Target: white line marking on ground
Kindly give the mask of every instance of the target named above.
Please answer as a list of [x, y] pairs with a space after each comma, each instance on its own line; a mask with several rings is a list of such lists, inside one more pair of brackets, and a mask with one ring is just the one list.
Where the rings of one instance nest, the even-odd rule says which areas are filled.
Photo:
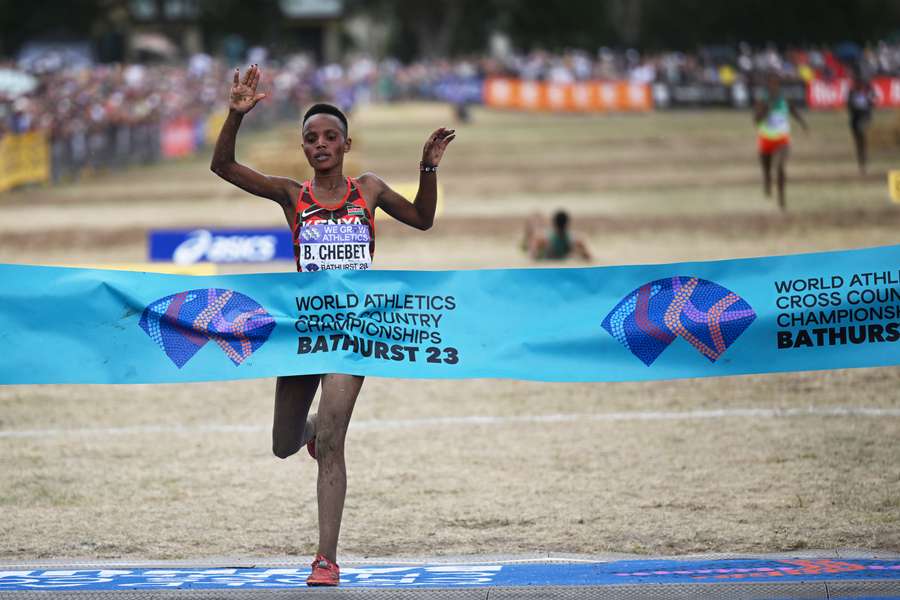
[[[397, 420], [382, 420], [378, 419], [355, 421], [351, 426], [355, 430], [413, 429], [444, 426], [493, 425], [586, 422], [698, 420], [734, 418], [785, 418], [811, 416], [840, 417], [900, 417], [900, 408], [844, 407], [811, 407], [804, 408], [743, 408], [687, 411], [637, 411], [583, 414], [518, 415], [494, 416], [452, 416]], [[18, 438], [53, 437], [67, 435], [83, 435], [186, 434], [221, 433], [259, 433], [271, 430], [269, 425], [247, 425], [201, 424], [196, 425], [160, 424], [117, 427], [60, 429], [0, 430], [0, 438]]]

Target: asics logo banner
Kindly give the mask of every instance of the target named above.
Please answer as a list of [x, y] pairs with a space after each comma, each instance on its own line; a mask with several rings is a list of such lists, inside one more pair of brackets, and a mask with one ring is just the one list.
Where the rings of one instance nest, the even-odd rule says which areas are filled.
[[225, 229], [221, 230], [198, 229], [194, 230], [161, 230], [149, 232], [149, 259], [156, 261], [171, 261], [177, 264], [192, 264], [200, 262], [225, 263], [246, 262], [263, 262], [281, 259], [289, 260], [293, 258], [291, 232], [280, 229]]

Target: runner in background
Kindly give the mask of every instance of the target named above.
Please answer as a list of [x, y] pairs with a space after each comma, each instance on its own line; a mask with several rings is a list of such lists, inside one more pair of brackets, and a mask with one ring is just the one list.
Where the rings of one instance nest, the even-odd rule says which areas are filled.
[[584, 242], [572, 234], [569, 229], [569, 216], [567, 212], [560, 210], [553, 215], [552, 225], [548, 223], [543, 215], [538, 213], [532, 215], [526, 223], [523, 247], [533, 260], [563, 260], [574, 255], [583, 260], [590, 260], [591, 256]]
[[873, 110], [877, 98], [875, 90], [867, 78], [863, 76], [861, 69], [857, 68], [854, 72], [852, 84], [847, 96], [847, 107], [849, 115], [849, 122], [855, 148], [859, 172], [864, 175], [866, 171], [868, 155], [867, 148], [867, 130], [871, 122]]
[[786, 207], [785, 189], [786, 185], [786, 163], [788, 158], [790, 145], [790, 116], [794, 117], [806, 131], [808, 126], [796, 107], [783, 96], [779, 74], [773, 72], [768, 75], [766, 88], [754, 107], [754, 122], [757, 128], [760, 163], [762, 168], [764, 193], [767, 197], [771, 197], [772, 177], [772, 169], [776, 171], [777, 185], [777, 199], [779, 208], [784, 211]]
[[[229, 113], [217, 140], [210, 169], [227, 181], [254, 195], [273, 200], [279, 204], [291, 229], [298, 271], [316, 271], [326, 269], [369, 269], [375, 242], [373, 214], [379, 208], [395, 219], [422, 231], [432, 227], [437, 199], [437, 168], [448, 145], [455, 137], [453, 129], [438, 128], [426, 141], [422, 154], [418, 192], [413, 203], [400, 196], [375, 174], [365, 173], [354, 179], [343, 174], [343, 157], [351, 148], [347, 117], [336, 107], [326, 104], [313, 105], [304, 115], [301, 134], [302, 151], [315, 172], [311, 180], [301, 183], [289, 178], [265, 175], [237, 162], [235, 158], [236, 137], [243, 118], [266, 94], [256, 92], [262, 74], [257, 65], [252, 65], [242, 79], [236, 69], [230, 94]], [[336, 552], [346, 491], [344, 444], [350, 418], [364, 378], [345, 374], [325, 374], [277, 378], [273, 433], [273, 452], [280, 458], [290, 457], [305, 445], [318, 464], [317, 491], [319, 542], [307, 585], [336, 586], [340, 580]], [[324, 228], [337, 222], [352, 227], [346, 239], [325, 241]], [[322, 390], [318, 413], [309, 418], [309, 411], [320, 383]]]

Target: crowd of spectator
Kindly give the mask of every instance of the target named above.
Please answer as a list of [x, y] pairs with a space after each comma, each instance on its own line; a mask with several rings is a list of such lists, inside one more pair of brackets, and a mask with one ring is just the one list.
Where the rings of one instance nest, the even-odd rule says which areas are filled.
[[[393, 58], [377, 61], [365, 56], [351, 57], [343, 64], [316, 65], [304, 55], [271, 62], [264, 69], [263, 87], [268, 92], [277, 116], [295, 116], [302, 105], [318, 98], [328, 99], [349, 110], [358, 102], [434, 97], [437, 84], [448, 79], [473, 80], [496, 75], [557, 82], [589, 80], [628, 80], [638, 82], [690, 83], [695, 82], [730, 84], [750, 81], [761, 71], [777, 71], [787, 79], [802, 80], [848, 76], [852, 64], [866, 75], [900, 75], [900, 46], [880, 43], [862, 48], [849, 44], [831, 48], [788, 49], [739, 47], [710, 47], [694, 52], [641, 53], [636, 50], [616, 51], [605, 48], [592, 52], [577, 50], [555, 53], [541, 51], [402, 64]], [[89, 145], [91, 135], [113, 127], [151, 125], [176, 117], [199, 118], [223, 107], [232, 71], [220, 61], [202, 53], [179, 65], [98, 65], [58, 69], [34, 75], [37, 85], [30, 92], [9, 98], [0, 91], [0, 135], [37, 129], [47, 130], [52, 138], [79, 138]], [[14, 70], [21, 67], [11, 62], [0, 63], [0, 70]]]
[[208, 68], [198, 70], [188, 66], [100, 65], [77, 69], [64, 69], [38, 75], [38, 84], [33, 92], [2, 102], [3, 128], [8, 131], [21, 132], [33, 129], [43, 129], [50, 132], [52, 136], [61, 136], [121, 124], [134, 125], [155, 122], [170, 116], [200, 114], [211, 109], [221, 98], [222, 69], [210, 61]]
[[745, 43], [738, 46], [711, 46], [691, 53], [681, 52], [641, 53], [634, 49], [618, 52], [604, 47], [594, 53], [577, 50], [556, 54], [539, 51], [521, 55], [513, 54], [501, 60], [489, 60], [482, 64], [491, 72], [512, 75], [526, 79], [543, 80], [563, 83], [582, 80], [627, 80], [645, 83], [716, 83], [730, 85], [738, 81], [749, 83], [761, 72], [778, 72], [783, 78], [807, 82], [814, 78], [825, 79], [848, 76], [852, 69], [858, 69], [864, 76], [900, 75], [900, 46], [881, 42], [871, 46], [861, 47], [851, 44], [843, 44], [833, 48], [791, 48], [780, 50], [774, 46], [754, 48]]

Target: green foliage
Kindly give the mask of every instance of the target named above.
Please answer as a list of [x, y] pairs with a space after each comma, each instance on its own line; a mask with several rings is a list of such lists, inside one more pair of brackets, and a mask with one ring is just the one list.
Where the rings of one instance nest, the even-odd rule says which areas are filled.
[[744, 41], [757, 45], [772, 42], [782, 46], [837, 43], [844, 41], [866, 42], [885, 38], [900, 27], [900, 3], [895, 0], [836, 0], [825, 3], [814, 0], [745, 0], [741, 2], [715, 3], [708, 0], [646, 0], [644, 4], [642, 24], [641, 46], [647, 48], [691, 49], [703, 44], [734, 43]]
[[522, 49], [539, 49], [558, 50], [568, 48], [582, 48], [595, 50], [601, 46], [618, 44], [619, 39], [612, 22], [608, 17], [611, 2], [603, 0], [574, 0], [558, 3], [548, 2], [540, 0], [498, 0], [494, 3], [500, 11], [500, 21], [516, 47]]
[[692, 50], [701, 45], [730, 44], [745, 41], [757, 46], [772, 42], [782, 46], [838, 43], [843, 41], [868, 42], [900, 35], [900, 2], [896, 0], [836, 0], [826, 3], [815, 0], [746, 0], [739, 2], [719, 2], [712, 0], [567, 0], [555, 3], [544, 0], [441, 0], [424, 4], [415, 0], [348, 0], [348, 10], [392, 22], [391, 51], [405, 59], [434, 53], [428, 46], [443, 35], [447, 38], [441, 53], [451, 55], [486, 50], [491, 30], [507, 33], [519, 50], [579, 48], [593, 51], [602, 46]]
[[13, 54], [24, 42], [46, 38], [71, 39], [84, 39], [102, 10], [101, 3], [96, 0], [66, 0], [39, 2], [24, 2], [20, 0], [0, 0], [0, 51], [4, 55]]
[[[836, 43], [847, 40], [861, 43], [883, 39], [900, 39], [900, 0], [745, 0], [738, 2], [698, 0], [514, 0], [345, 0], [346, 15], [364, 14], [377, 22], [390, 25], [389, 52], [407, 61], [422, 56], [449, 56], [486, 51], [492, 31], [506, 32], [519, 50], [581, 48], [592, 51], [602, 46], [694, 50], [698, 45], [729, 44], [745, 41], [758, 46], [772, 41], [780, 46]], [[9, 56], [30, 40], [49, 37], [101, 41], [102, 36], [120, 28], [110, 22], [113, 9], [127, 13], [128, 0], [46, 0], [42, 2], [0, 0], [0, 51]], [[200, 14], [198, 24], [208, 50], [218, 52], [227, 36], [239, 35], [247, 45], [264, 45], [275, 55], [302, 48], [317, 47], [320, 33], [313, 23], [294, 23], [282, 15], [277, 0], [199, 0]]]

